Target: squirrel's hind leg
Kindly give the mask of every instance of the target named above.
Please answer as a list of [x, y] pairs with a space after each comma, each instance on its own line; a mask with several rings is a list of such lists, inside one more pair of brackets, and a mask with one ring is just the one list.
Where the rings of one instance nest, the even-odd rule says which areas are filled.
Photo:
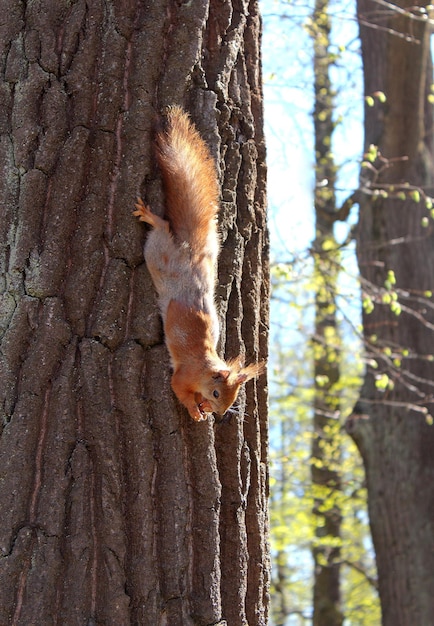
[[169, 233], [169, 222], [154, 214], [147, 205], [146, 206], [141, 198], [137, 198], [137, 202], [135, 205], [136, 209], [132, 214], [140, 219], [138, 220], [150, 224], [153, 228], [163, 230]]

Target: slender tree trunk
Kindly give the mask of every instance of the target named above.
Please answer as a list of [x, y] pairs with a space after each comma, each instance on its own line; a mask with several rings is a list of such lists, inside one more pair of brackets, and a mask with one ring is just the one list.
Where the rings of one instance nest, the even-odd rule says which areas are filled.
[[0, 142], [2, 217], [0, 224], [1, 304], [0, 401], [3, 428], [0, 442], [0, 624], [21, 625], [139, 624], [144, 625], [266, 624], [268, 573], [267, 532], [267, 415], [265, 377], [249, 384], [240, 399], [240, 414], [223, 423], [193, 423], [170, 391], [170, 369], [153, 288], [141, 253], [146, 230], [130, 216], [138, 193], [162, 211], [163, 199], [151, 143], [157, 113], [168, 104], [184, 104], [216, 157], [222, 183], [221, 227], [223, 246], [219, 267], [218, 304], [222, 322], [221, 348], [229, 357], [245, 350], [248, 359], [266, 357], [268, 310], [268, 238], [265, 220], [265, 175], [259, 42], [261, 26], [256, 2], [178, 2], [159, 0], [150, 3], [93, 0], [25, 2], [1, 2], [1, 106]]
[[[369, 363], [360, 400], [347, 426], [362, 453], [366, 471], [370, 519], [378, 566], [380, 594], [384, 625], [434, 624], [434, 431], [425, 414], [433, 412], [434, 345], [432, 300], [428, 293], [434, 291], [434, 242], [432, 221], [426, 208], [423, 194], [433, 195], [432, 138], [432, 107], [427, 98], [433, 80], [427, 19], [409, 2], [397, 6], [413, 11], [413, 19], [392, 10], [385, 15], [372, 0], [358, 0], [367, 105], [365, 139], [367, 149], [373, 143], [381, 153], [371, 166], [363, 168], [358, 233], [358, 258], [365, 304], [363, 320]], [[420, 192], [401, 185], [406, 183], [422, 188]], [[371, 160], [375, 159], [375, 148], [371, 148]]]
[[337, 215], [335, 191], [336, 168], [331, 150], [331, 143], [334, 127], [333, 117], [334, 99], [330, 76], [330, 23], [328, 0], [316, 0], [312, 23], [312, 33], [314, 52], [314, 85], [315, 105], [313, 117], [314, 122], [316, 185], [314, 195], [316, 236], [313, 246], [315, 293], [315, 328], [313, 346], [315, 387], [311, 470], [315, 517], [316, 521], [315, 538], [312, 552], [314, 561], [313, 626], [340, 626], [342, 622], [340, 583], [340, 556], [341, 514], [339, 500], [341, 481], [339, 470], [340, 452], [340, 425], [336, 417], [339, 413], [339, 395], [336, 390], [340, 375], [340, 353], [336, 314], [336, 298], [339, 269], [337, 245], [334, 235], [334, 226]]

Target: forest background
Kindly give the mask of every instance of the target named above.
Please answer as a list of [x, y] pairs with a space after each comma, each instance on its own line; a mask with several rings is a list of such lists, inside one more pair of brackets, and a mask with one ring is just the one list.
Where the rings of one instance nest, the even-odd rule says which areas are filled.
[[[357, 267], [355, 226], [358, 218], [356, 192], [360, 187], [359, 175], [380, 157], [377, 146], [363, 147], [364, 108], [385, 105], [388, 96], [383, 91], [365, 92], [358, 18], [365, 19], [354, 2], [275, 2], [263, 0], [264, 42], [263, 48], [265, 113], [268, 153], [268, 189], [273, 276], [270, 387], [271, 426], [272, 620], [275, 625], [337, 624], [374, 626], [381, 623], [375, 555], [369, 529], [364, 472], [359, 453], [344, 428], [358, 397], [366, 364], [373, 365], [365, 353], [361, 310], [369, 315], [374, 304], [361, 285]], [[379, 22], [367, 26], [395, 36], [384, 22], [398, 6], [380, 2], [374, 14]], [[330, 193], [327, 202], [338, 217], [322, 231], [320, 214], [324, 188]], [[375, 386], [385, 399], [394, 386], [391, 375], [382, 371], [375, 375]], [[413, 188], [410, 180], [401, 181], [409, 190], [394, 192], [425, 199], [427, 209], [432, 208], [426, 188]], [[396, 346], [383, 345], [378, 349], [393, 359], [396, 370], [401, 366], [403, 353], [396, 355]], [[378, 300], [395, 308], [395, 316], [401, 315], [400, 304], [385, 292]], [[384, 287], [390, 292], [396, 280], [393, 270], [388, 270]], [[411, 31], [395, 34], [396, 38], [413, 38]], [[421, 227], [431, 230], [427, 217], [421, 218]], [[389, 154], [391, 158], [406, 159], [406, 154]], [[326, 136], [324, 152], [317, 147]], [[386, 199], [389, 189], [377, 189]], [[428, 424], [432, 421], [425, 405]]]

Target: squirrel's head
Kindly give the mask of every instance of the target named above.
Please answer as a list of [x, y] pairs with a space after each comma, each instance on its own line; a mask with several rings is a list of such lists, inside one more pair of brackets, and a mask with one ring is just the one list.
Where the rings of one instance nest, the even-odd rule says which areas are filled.
[[201, 388], [196, 394], [196, 400], [199, 411], [205, 418], [205, 414], [211, 412], [223, 415], [234, 403], [236, 399], [241, 385], [245, 382], [261, 374], [265, 368], [264, 363], [253, 364], [243, 367], [241, 358], [237, 358], [227, 363], [222, 362], [222, 366], [214, 372], [211, 376], [207, 375], [206, 379], [202, 380]]

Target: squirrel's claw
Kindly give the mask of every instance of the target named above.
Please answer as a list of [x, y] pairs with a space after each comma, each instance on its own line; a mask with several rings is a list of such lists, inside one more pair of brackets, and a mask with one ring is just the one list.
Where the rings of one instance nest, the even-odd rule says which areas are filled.
[[138, 217], [140, 221], [150, 224], [154, 228], [163, 230], [169, 233], [169, 222], [156, 215], [150, 210], [149, 206], [145, 205], [142, 199], [139, 197], [134, 205], [136, 209], [133, 213], [134, 216]]
[[134, 205], [136, 209], [133, 213], [133, 215], [139, 218], [139, 221], [144, 221], [150, 223], [150, 220], [152, 220], [152, 214], [148, 206], [146, 206], [141, 198], [137, 198], [137, 203]]

